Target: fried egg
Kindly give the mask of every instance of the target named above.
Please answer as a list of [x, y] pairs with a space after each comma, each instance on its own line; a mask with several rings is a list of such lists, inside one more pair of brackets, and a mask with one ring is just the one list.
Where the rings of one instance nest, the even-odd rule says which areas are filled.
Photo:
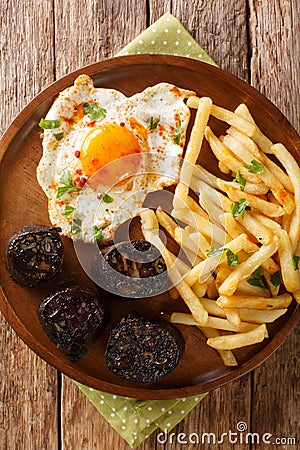
[[61, 227], [63, 235], [91, 243], [100, 240], [104, 243], [111, 240], [117, 227], [128, 219], [135, 216], [141, 208], [148, 192], [178, 183], [181, 158], [183, 153], [186, 132], [191, 112], [183, 100], [196, 93], [165, 83], [160, 83], [130, 97], [114, 89], [94, 87], [92, 79], [86, 75], [81, 75], [75, 80], [74, 85], [61, 92], [40, 124], [43, 129], [43, 154], [37, 169], [37, 179], [48, 199], [49, 215], [52, 225]]

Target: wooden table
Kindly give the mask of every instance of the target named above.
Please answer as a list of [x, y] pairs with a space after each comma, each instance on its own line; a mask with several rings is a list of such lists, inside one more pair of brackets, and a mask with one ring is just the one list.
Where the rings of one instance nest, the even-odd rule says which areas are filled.
[[[299, 63], [300, 39], [300, 5], [298, 0], [221, 0], [131, 1], [85, 0], [78, 2], [67, 0], [23, 0], [0, 1], [0, 15], [1, 30], [0, 45], [1, 132], [27, 102], [52, 81], [77, 68], [113, 55], [165, 12], [169, 11], [175, 15], [221, 67], [249, 82], [273, 101], [299, 131], [300, 79]], [[27, 348], [1, 316], [0, 335], [1, 345], [0, 372], [2, 381], [0, 387], [0, 448], [8, 450], [17, 449], [33, 450], [78, 449], [96, 450], [129, 449], [129, 447], [109, 425], [70, 380], [58, 373]], [[299, 425], [299, 340], [300, 326], [298, 326], [279, 350], [257, 369], [239, 380], [211, 393], [175, 428], [174, 433], [213, 432], [219, 437], [223, 432], [236, 431], [236, 424], [240, 421], [246, 422], [249, 430], [262, 434], [270, 433], [275, 437], [297, 437], [300, 446]], [[192, 449], [200, 446], [179, 444], [158, 444], [155, 433], [139, 449]], [[208, 444], [200, 448], [264, 449], [269, 445], [231, 444], [213, 446]], [[283, 446], [279, 448], [300, 448], [296, 446]]]

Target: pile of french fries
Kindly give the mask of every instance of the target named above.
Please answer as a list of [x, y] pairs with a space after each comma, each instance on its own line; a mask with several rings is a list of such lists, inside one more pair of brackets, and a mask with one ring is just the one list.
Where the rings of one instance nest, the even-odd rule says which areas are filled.
[[[170, 322], [198, 327], [207, 339], [207, 344], [218, 351], [225, 365], [234, 367], [238, 364], [232, 350], [261, 342], [268, 337], [267, 325], [285, 314], [294, 297], [300, 304], [300, 172], [297, 162], [281, 143], [274, 144], [259, 129], [245, 104], [239, 105], [234, 112], [215, 106], [210, 98], [189, 97], [187, 105], [191, 108], [196, 108], [197, 112], [183, 162], [179, 182], [175, 191], [172, 214], [168, 215], [160, 207], [156, 211], [144, 208], [140, 213], [143, 234], [146, 239], [158, 248], [167, 263], [169, 277], [174, 287], [169, 291], [172, 298], [182, 298], [191, 313], [173, 312]], [[220, 172], [229, 175], [224, 180], [207, 171], [200, 165], [202, 144], [205, 138], [218, 161]], [[160, 239], [159, 227], [164, 228], [184, 252], [187, 262], [171, 252]], [[208, 125], [210, 115], [230, 125], [224, 136], [217, 137]], [[190, 189], [198, 194], [198, 203], [189, 195]], [[274, 160], [269, 158], [269, 154], [275, 155]]]

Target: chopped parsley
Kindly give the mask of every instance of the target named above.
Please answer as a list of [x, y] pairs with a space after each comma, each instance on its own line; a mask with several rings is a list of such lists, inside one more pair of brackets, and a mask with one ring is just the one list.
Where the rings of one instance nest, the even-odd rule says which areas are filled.
[[153, 130], [157, 128], [158, 124], [160, 121], [160, 117], [159, 117], [156, 119], [155, 119], [152, 117], [150, 117], [148, 127], [149, 130]]
[[253, 159], [249, 165], [244, 165], [244, 166], [248, 171], [252, 173], [259, 174], [263, 173], [265, 168], [264, 169], [264, 165], [258, 161], [254, 159]]
[[275, 273], [271, 275], [270, 280], [273, 285], [273, 286], [278, 287], [280, 284], [280, 271], [279, 271], [275, 272]]
[[178, 117], [177, 128], [174, 130], [172, 138], [172, 142], [177, 145], [181, 144], [180, 143], [181, 136], [183, 132], [183, 129], [181, 123], [181, 119], [179, 118]]
[[225, 250], [225, 248], [221, 247], [217, 249], [216, 250], [213, 246], [211, 249], [207, 251], [207, 256], [210, 257], [218, 256], [222, 254]]
[[75, 208], [69, 205], [66, 205], [65, 208], [64, 213], [64, 217], [66, 218], [68, 217], [74, 212]]
[[64, 133], [62, 132], [60, 133], [54, 134], [54, 136], [57, 141], [61, 141], [64, 135]]
[[107, 112], [106, 109], [101, 107], [95, 103], [85, 103], [83, 104], [84, 114], [86, 115], [92, 120], [99, 121], [103, 120], [106, 116]]
[[231, 212], [234, 218], [241, 216], [243, 219], [246, 207], [250, 205], [250, 202], [244, 198], [242, 198], [240, 202], [235, 202], [230, 205]]
[[98, 243], [100, 243], [102, 241], [103, 237], [102, 228], [95, 225], [94, 227], [93, 225], [94, 240]]
[[77, 218], [74, 218], [73, 221], [71, 228], [71, 234], [74, 235], [75, 235], [81, 232], [81, 226], [82, 222], [81, 219]]
[[39, 123], [39, 127], [43, 129], [53, 129], [57, 128], [61, 125], [62, 121], [61, 119], [55, 120], [41, 119]]
[[260, 266], [258, 269], [253, 272], [251, 276], [247, 281], [250, 285], [256, 286], [261, 288], [266, 291], [267, 290], [262, 278], [262, 277], [264, 273], [264, 269]]
[[112, 203], [114, 200], [114, 198], [107, 194], [103, 194], [102, 196], [102, 200], [106, 203]]
[[227, 265], [230, 267], [235, 267], [239, 262], [238, 255], [234, 253], [229, 249], [225, 247], [221, 247], [218, 249], [216, 249], [212, 247], [208, 252], [207, 250], [207, 255], [208, 257], [217, 256], [221, 255], [223, 252], [226, 252], [227, 261]]
[[239, 262], [238, 255], [232, 252], [230, 249], [226, 249], [227, 263], [228, 267], [235, 267]]
[[293, 255], [293, 262], [294, 270], [299, 270], [299, 266], [298, 263], [299, 265], [300, 256]]
[[59, 186], [57, 190], [57, 194], [56, 197], [59, 198], [64, 198], [68, 193], [75, 192], [79, 192], [81, 189], [81, 187], [75, 185], [71, 182], [70, 178], [70, 174], [69, 170], [65, 169], [64, 168], [61, 176], [60, 181], [60, 183], [64, 186]]
[[244, 191], [246, 183], [246, 180], [240, 172], [240, 170], [238, 170], [238, 171], [235, 178], [232, 180], [235, 182], [237, 182], [241, 185], [240, 186], [241, 191]]

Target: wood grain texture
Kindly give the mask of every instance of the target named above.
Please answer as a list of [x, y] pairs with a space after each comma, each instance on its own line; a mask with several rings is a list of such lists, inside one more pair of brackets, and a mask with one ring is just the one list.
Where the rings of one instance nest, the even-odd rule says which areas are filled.
[[57, 407], [57, 376], [56, 371], [38, 357], [18, 338], [13, 330], [6, 324], [1, 315], [1, 331], [0, 336], [1, 342], [6, 343], [5, 347], [2, 346], [0, 365], [0, 372], [2, 381], [0, 387], [0, 449], [16, 449], [23, 448], [35, 450], [56, 450], [58, 446]]
[[251, 51], [251, 84], [268, 97], [285, 115], [299, 132], [300, 76], [299, 78], [300, 55], [300, 5], [298, 0], [250, 0], [250, 18], [249, 23]]
[[[73, 381], [66, 377], [64, 379], [62, 394], [62, 403], [63, 407], [62, 414], [64, 427], [63, 428], [62, 441], [65, 449], [98, 450], [109, 450], [116, 449], [129, 450], [131, 448], [97, 411], [87, 398], [73, 382]], [[151, 435], [149, 439], [138, 447], [138, 450], [162, 450], [163, 446], [157, 443], [156, 436], [156, 432]]]
[[0, 7], [1, 34], [0, 41], [0, 92], [2, 105], [0, 111], [0, 134], [4, 131], [8, 124], [25, 105], [30, 100], [44, 87], [53, 81], [53, 57], [54, 53], [53, 42], [53, 12], [51, 2], [42, 2], [38, 0], [26, 0], [20, 4], [15, 0], [9, 1], [1, 0]]
[[[300, 76], [299, 72], [300, 58], [300, 9], [298, 1], [275, 0], [271, 2], [267, 0], [250, 0], [250, 7], [251, 78], [251, 84], [267, 96], [286, 116], [299, 133]], [[261, 366], [253, 372], [252, 413], [252, 430], [261, 434], [268, 432], [275, 437], [295, 437], [299, 443], [299, 379], [298, 375], [300, 370], [298, 357], [300, 326], [296, 329], [281, 348]], [[253, 446], [255, 450], [269, 448], [269, 446], [261, 443]], [[287, 446], [283, 448], [293, 448]]]
[[[57, 372], [40, 359], [19, 339], [0, 314], [0, 335], [1, 347], [0, 370], [1, 379], [0, 392], [0, 449], [10, 449], [27, 448], [33, 450], [55, 450], [58, 445], [57, 410]], [[0, 41], [0, 93], [1, 97], [0, 120], [0, 133], [2, 133], [13, 118], [43, 87], [53, 81], [53, 31], [52, 8], [51, 2], [30, 1], [18, 2], [13, 0], [9, 2], [0, 1], [0, 10], [1, 34]]]
[[57, 78], [76, 69], [112, 56], [118, 52], [136, 36], [146, 28], [146, 2], [136, 0], [129, 2], [125, 0], [114, 1], [104, 0], [85, 0], [81, 2], [75, 2], [71, 0], [55, 0], [55, 58], [56, 74]]
[[231, 2], [227, 0], [214, 1], [200, 0], [193, 0], [186, 2], [180, 0], [166, 1], [162, 7], [162, 3], [158, 0], [150, 0], [150, 22], [157, 20], [162, 13], [169, 11], [178, 18], [195, 39], [220, 67], [247, 81], [248, 77], [248, 72], [247, 53], [248, 49], [247, 36], [247, 27], [246, 4], [246, 0], [238, 0]]

